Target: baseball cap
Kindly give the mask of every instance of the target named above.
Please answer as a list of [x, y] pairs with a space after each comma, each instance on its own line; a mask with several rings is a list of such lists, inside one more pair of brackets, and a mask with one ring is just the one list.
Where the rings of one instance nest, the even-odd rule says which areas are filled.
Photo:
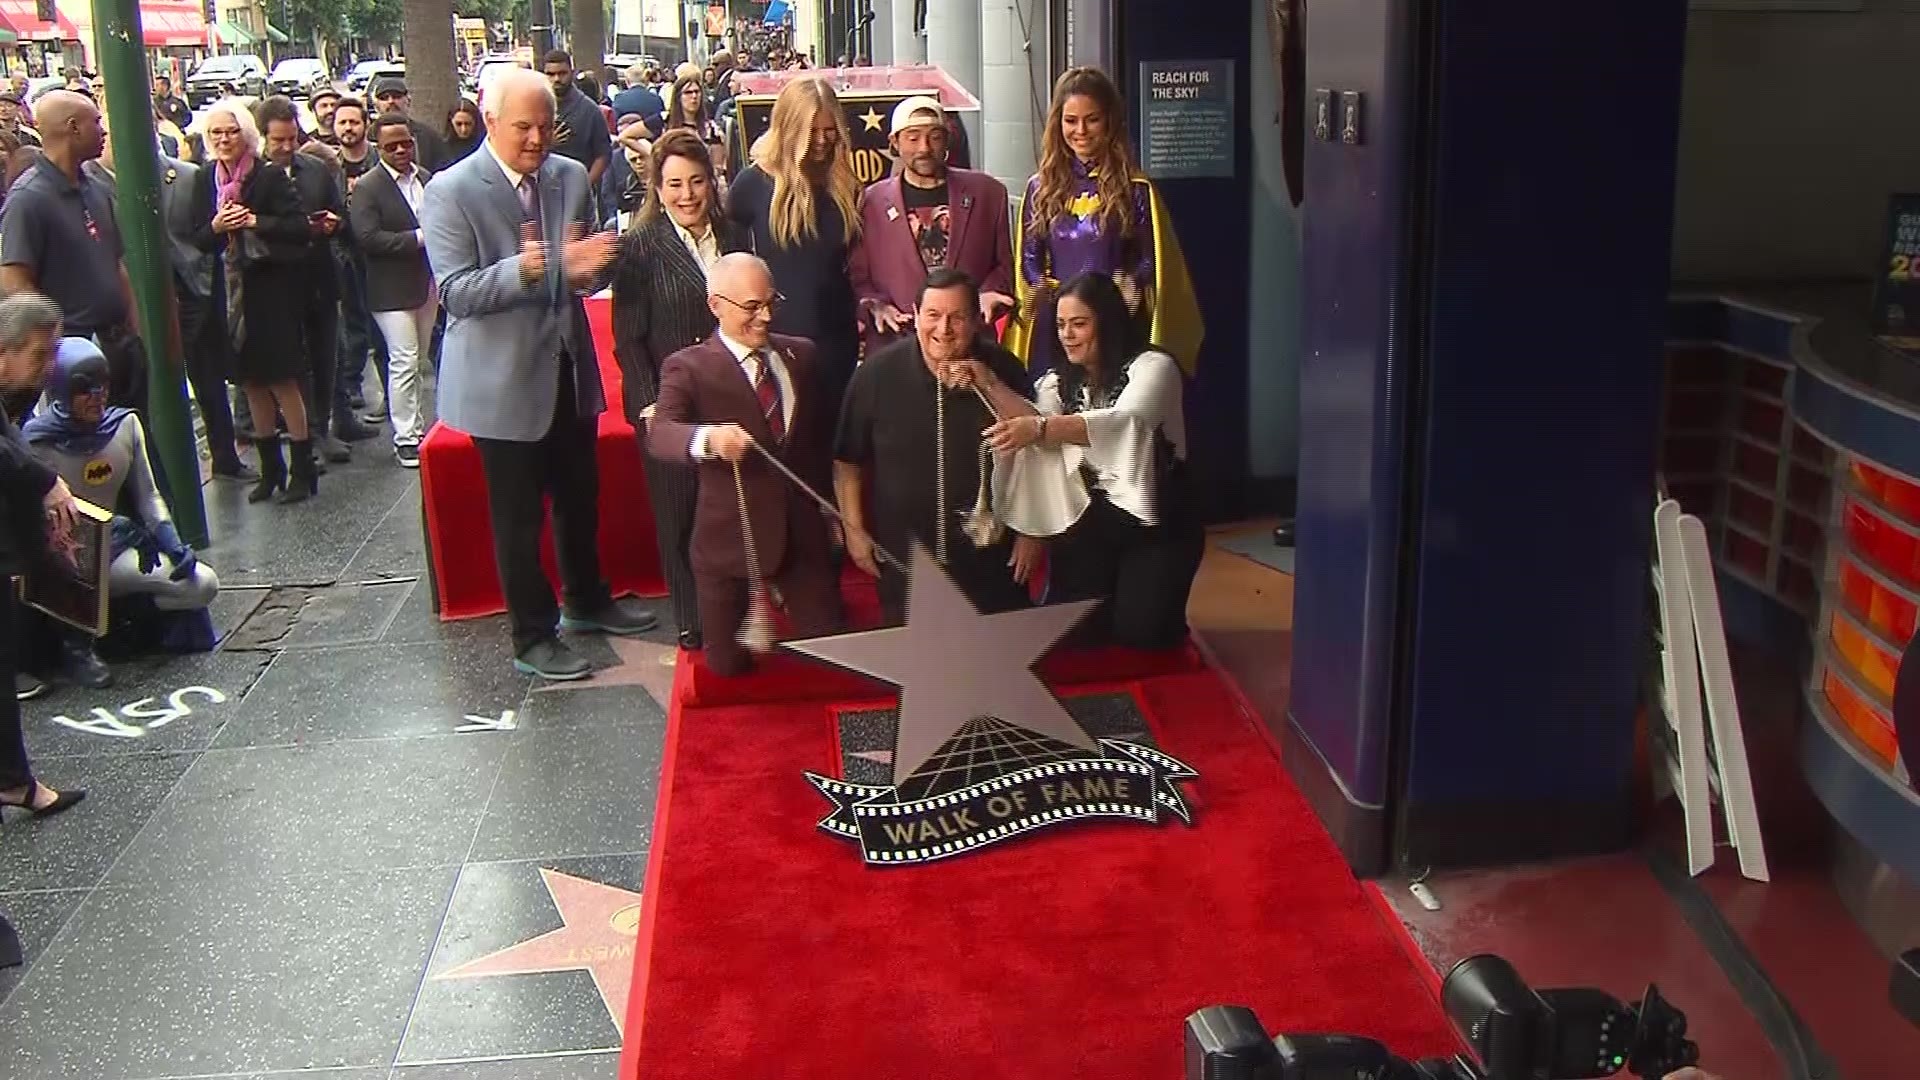
[[370, 96], [376, 99], [384, 95], [405, 95], [409, 93], [408, 86], [404, 79], [391, 76], [376, 79]]
[[[892, 112], [889, 135], [894, 135], [913, 127], [945, 125], [945, 111], [942, 105], [932, 97], [922, 95], [907, 98], [901, 101]], [[931, 112], [933, 117], [915, 115]]]

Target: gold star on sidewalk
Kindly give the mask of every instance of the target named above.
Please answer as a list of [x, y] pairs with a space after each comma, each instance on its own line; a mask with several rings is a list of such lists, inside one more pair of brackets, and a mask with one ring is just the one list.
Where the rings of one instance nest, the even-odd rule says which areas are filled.
[[865, 125], [865, 131], [882, 131], [883, 118], [874, 107], [870, 106], [867, 112], [859, 117]]
[[624, 1035], [640, 912], [640, 893], [542, 868], [541, 876], [563, 923], [562, 927], [459, 966], [434, 977], [435, 981], [573, 971], [588, 971], [615, 1027]]

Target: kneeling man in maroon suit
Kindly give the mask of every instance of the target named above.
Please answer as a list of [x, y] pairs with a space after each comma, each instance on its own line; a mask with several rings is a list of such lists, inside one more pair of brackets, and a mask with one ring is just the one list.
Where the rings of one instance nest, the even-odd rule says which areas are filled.
[[804, 339], [771, 334], [769, 329], [779, 298], [766, 263], [747, 253], [725, 255], [708, 271], [708, 304], [719, 324], [716, 335], [670, 356], [663, 365], [658, 396], [647, 424], [648, 451], [659, 460], [697, 464], [698, 490], [690, 550], [708, 667], [718, 675], [740, 675], [753, 661], [738, 639], [751, 602], [746, 540], [742, 532], [741, 490], [763, 584], [777, 592], [795, 634], [805, 637], [834, 633], [841, 627], [842, 613], [828, 524], [817, 505], [754, 447], [763, 447], [818, 491], [826, 490], [831, 467], [830, 436], [839, 403], [816, 400], [812, 345]]

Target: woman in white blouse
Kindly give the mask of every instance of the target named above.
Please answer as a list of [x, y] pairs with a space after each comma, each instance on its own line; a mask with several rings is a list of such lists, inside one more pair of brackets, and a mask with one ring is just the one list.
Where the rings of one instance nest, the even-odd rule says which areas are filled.
[[1135, 648], [1172, 648], [1185, 642], [1187, 598], [1204, 550], [1204, 533], [1187, 478], [1182, 376], [1173, 358], [1149, 345], [1111, 277], [1088, 273], [1069, 282], [1059, 291], [1056, 318], [1061, 351], [1071, 363], [1049, 371], [1037, 385], [1035, 406], [1015, 411], [1006, 393], [992, 393], [1002, 419], [985, 432], [996, 455], [993, 501], [996, 518], [1020, 535], [1047, 539], [1050, 559], [1048, 602], [1111, 598], [1103, 613], [1107, 640]]

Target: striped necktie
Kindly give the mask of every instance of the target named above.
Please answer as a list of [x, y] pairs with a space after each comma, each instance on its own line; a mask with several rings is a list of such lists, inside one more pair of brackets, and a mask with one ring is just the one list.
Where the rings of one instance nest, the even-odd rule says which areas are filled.
[[762, 349], [750, 355], [752, 380], [758, 401], [772, 439], [776, 444], [784, 441], [784, 417], [777, 378], [771, 369], [769, 357]]

